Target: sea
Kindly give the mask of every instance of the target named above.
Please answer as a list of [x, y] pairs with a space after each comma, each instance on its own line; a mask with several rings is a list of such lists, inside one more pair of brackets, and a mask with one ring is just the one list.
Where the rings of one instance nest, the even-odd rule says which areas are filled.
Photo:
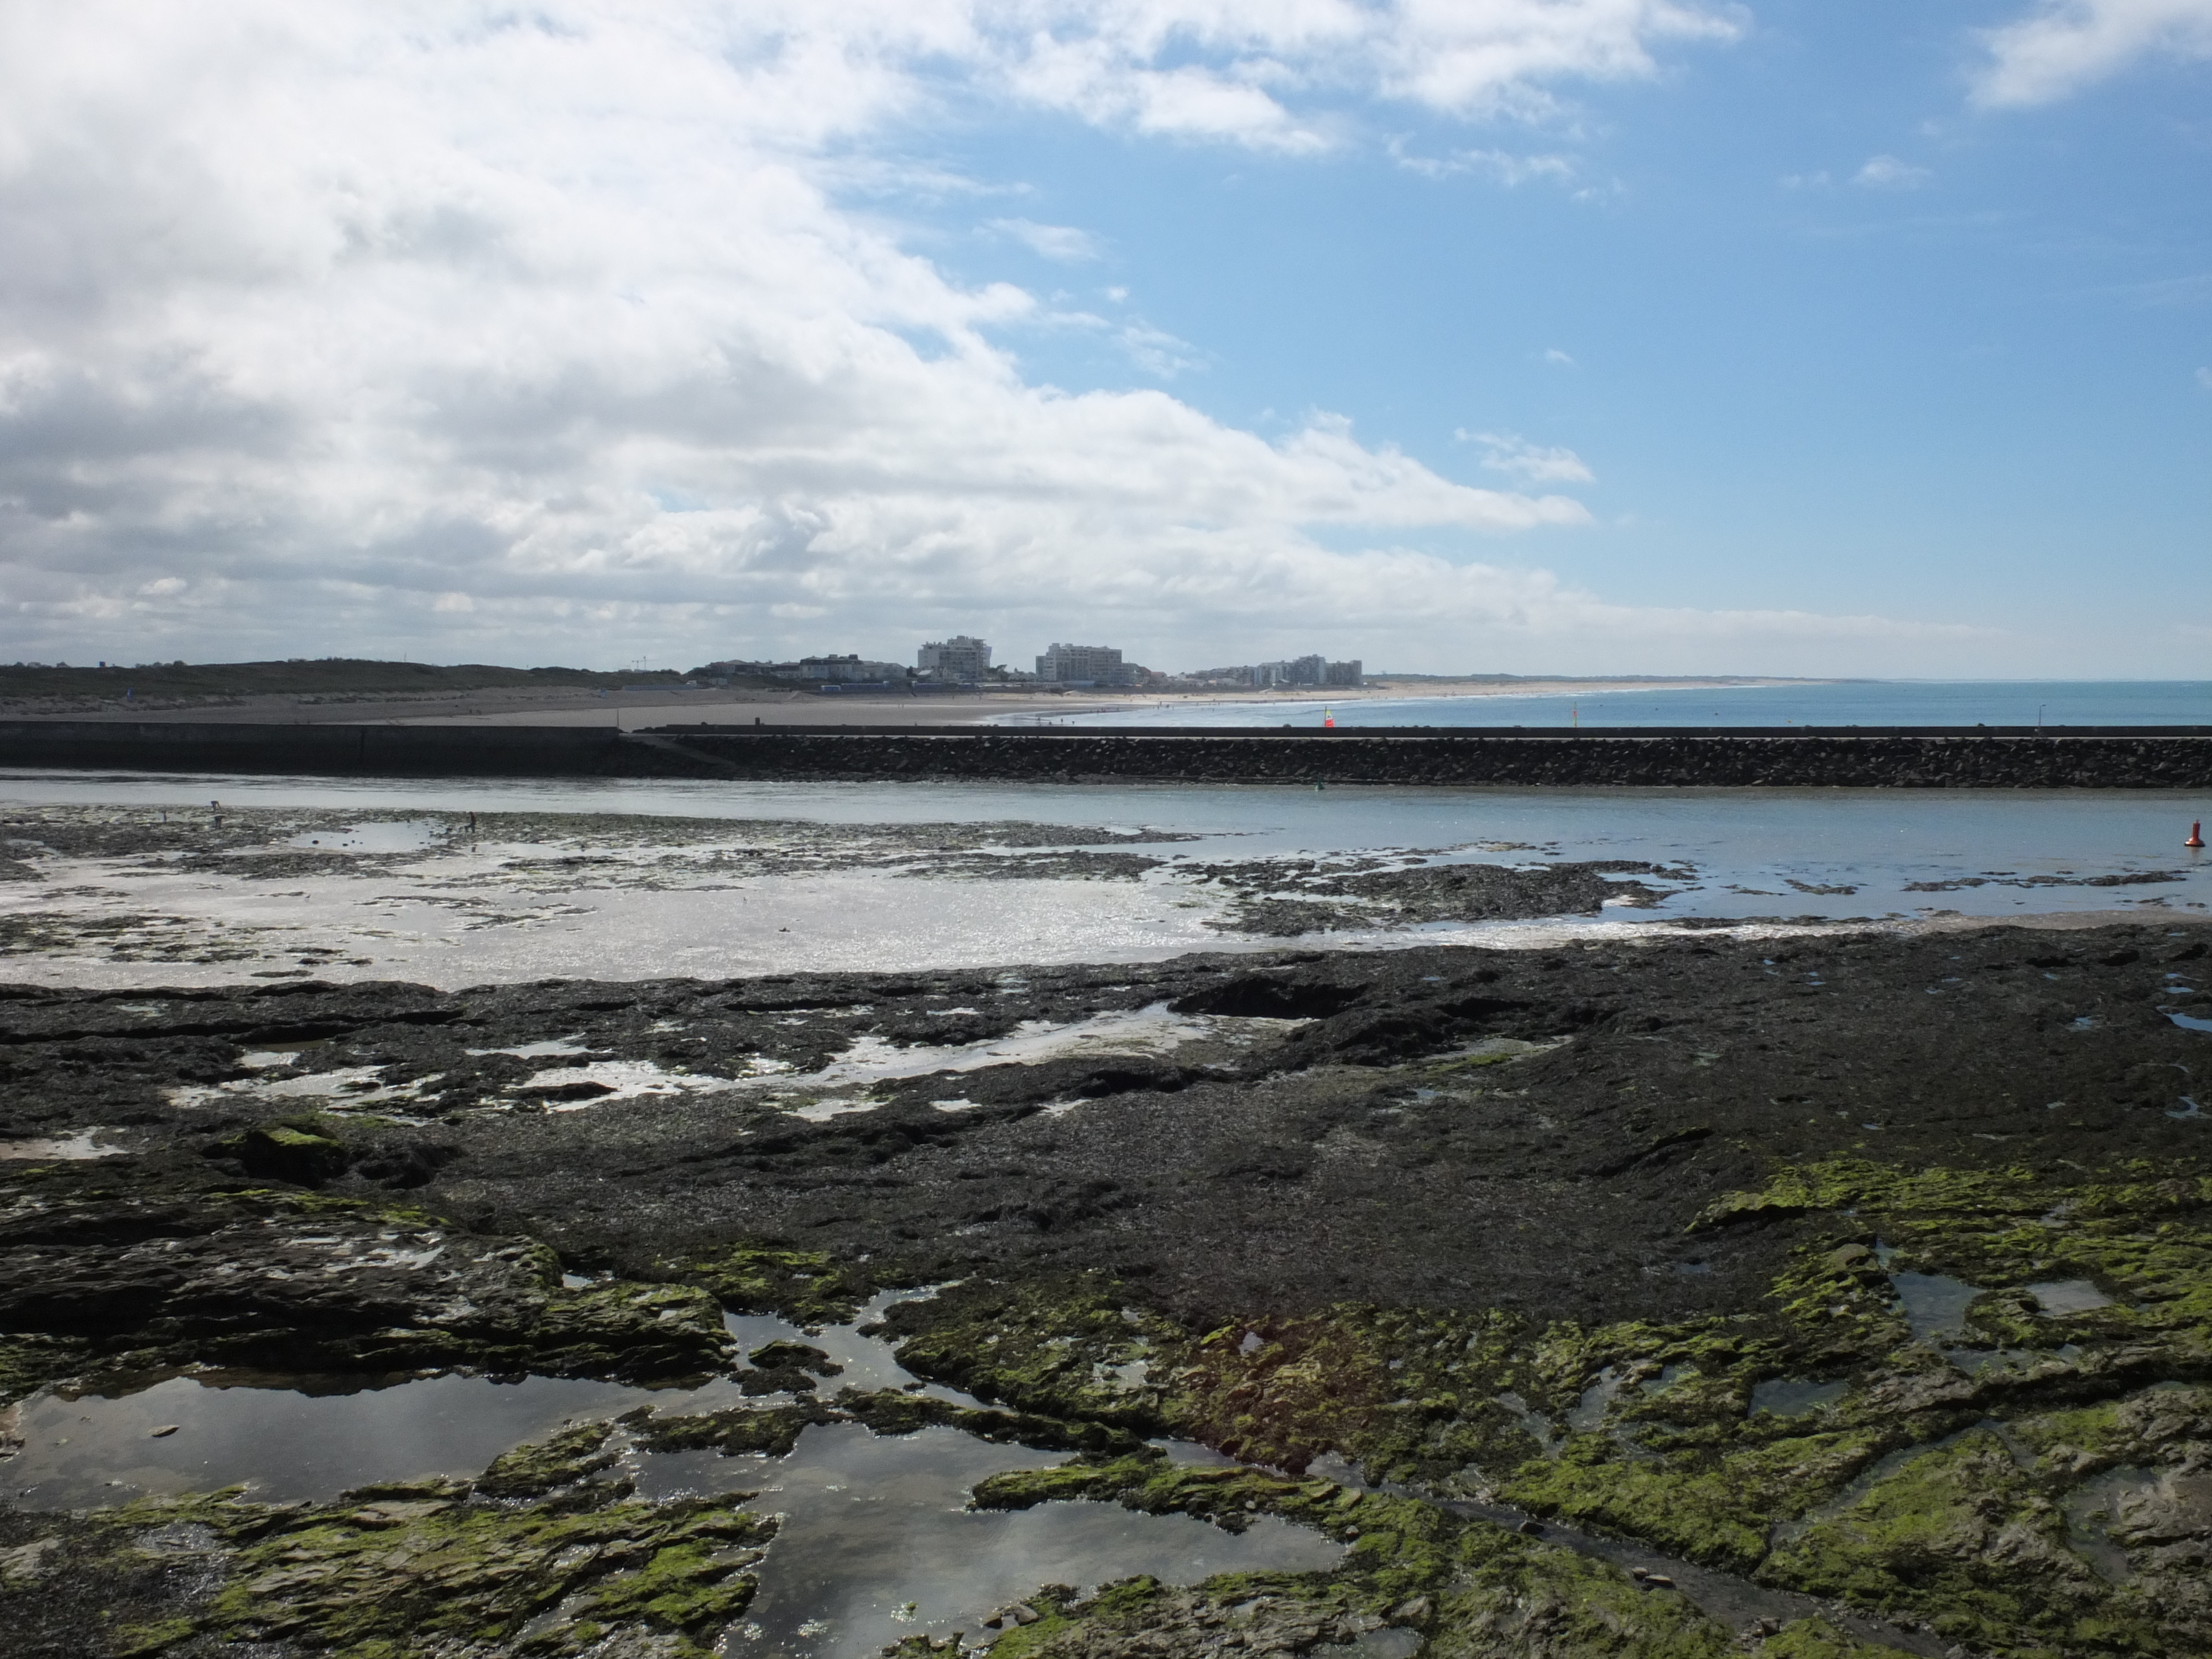
[[1012, 725], [1267, 727], [1319, 724], [1329, 718], [1339, 727], [1804, 726], [2212, 726], [2212, 681], [2002, 681], [1842, 680], [1692, 687], [1668, 684], [1561, 693], [1502, 690], [1470, 696], [1358, 698], [1333, 704], [1322, 691], [1298, 703], [1217, 694], [1197, 695], [1142, 708], [1061, 716], [1006, 715], [999, 723]]

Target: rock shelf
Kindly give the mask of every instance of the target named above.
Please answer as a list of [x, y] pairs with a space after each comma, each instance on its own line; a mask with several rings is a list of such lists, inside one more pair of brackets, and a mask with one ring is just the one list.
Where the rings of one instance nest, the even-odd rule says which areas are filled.
[[[1294, 1523], [1344, 1547], [1334, 1569], [1035, 1588], [994, 1626], [904, 1644], [1055, 1659], [1252, 1652], [1351, 1659], [1949, 1654], [2020, 1659], [2212, 1654], [2212, 1151], [2197, 1099], [2209, 945], [2187, 927], [1644, 939], [1520, 952], [1455, 948], [1198, 955], [1152, 963], [432, 988], [396, 983], [0, 993], [0, 1397], [48, 1401], [174, 1377], [383, 1380], [453, 1370], [736, 1390], [716, 1409], [623, 1417], [623, 1443], [750, 1469], [813, 1433], [969, 1436], [1006, 1460], [972, 1488], [984, 1510], [1085, 1500], [1239, 1528]], [[732, 1496], [640, 1498], [604, 1424], [578, 1424], [462, 1480], [406, 1482], [301, 1507], [231, 1493], [133, 1496], [102, 1510], [0, 1509], [0, 1610], [22, 1652], [61, 1655], [698, 1655], [744, 1613], [774, 1509]], [[560, 1060], [691, 1079], [680, 1091], [553, 1101], [523, 1086]], [[833, 1331], [859, 1318], [940, 1395], [845, 1386]], [[835, 1076], [861, 1109], [813, 1117], [775, 1079]], [[1093, 1034], [974, 1065], [994, 1036]], [[362, 1103], [278, 1091], [304, 1079], [349, 1079]], [[741, 1341], [744, 1322], [774, 1315], [797, 1334]]]

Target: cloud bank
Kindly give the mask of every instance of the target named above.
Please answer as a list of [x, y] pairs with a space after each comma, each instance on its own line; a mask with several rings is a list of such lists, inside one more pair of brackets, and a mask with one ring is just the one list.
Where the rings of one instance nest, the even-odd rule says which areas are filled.
[[[1540, 108], [1559, 81], [1648, 75], [1662, 46], [1732, 37], [1732, 13], [1662, 0], [1132, 1], [1114, 4], [928, 0], [820, 5], [291, 3], [27, 0], [0, 13], [1, 594], [24, 656], [313, 655], [410, 647], [443, 656], [602, 662], [822, 648], [903, 649], [917, 634], [970, 625], [1012, 637], [1099, 634], [1167, 659], [1207, 640], [1321, 638], [1407, 665], [1455, 665], [1502, 639], [1534, 636], [1597, 648], [1911, 636], [1877, 619], [1632, 611], [1500, 560], [1473, 566], [1398, 547], [1416, 532], [1511, 535], [1589, 524], [1589, 508], [1549, 487], [1589, 481], [1580, 458], [1514, 439], [1485, 441], [1512, 489], [1459, 483], [1323, 415], [1275, 441], [1217, 422], [1158, 389], [1070, 394], [1025, 382], [994, 331], [1039, 318], [1040, 301], [1012, 285], [961, 286], [836, 198], [830, 181], [880, 134], [977, 90], [1133, 131], [1281, 150], [1327, 147], [1342, 99], [1399, 99], [1452, 113]], [[1080, 229], [1002, 219], [997, 230], [1056, 260], [1096, 251]]]
[[2212, 0], [2046, 0], [2028, 15], [1986, 36], [1990, 57], [1975, 82], [1976, 101], [1990, 107], [2038, 106], [2070, 96], [2148, 58], [2162, 57], [2181, 61], [2212, 60]]

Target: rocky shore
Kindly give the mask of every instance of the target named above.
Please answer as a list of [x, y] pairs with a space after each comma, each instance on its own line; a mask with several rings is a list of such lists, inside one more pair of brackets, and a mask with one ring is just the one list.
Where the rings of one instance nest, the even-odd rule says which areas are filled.
[[[360, 1489], [326, 1504], [122, 1491], [109, 1508], [48, 1510], [0, 1464], [0, 1603], [19, 1652], [58, 1655], [679, 1655], [708, 1651], [777, 1559], [774, 1504], [638, 1495], [638, 1457], [774, 1458], [809, 1432], [952, 1433], [1053, 1455], [975, 1486], [979, 1510], [1101, 1501], [1238, 1529], [1273, 1516], [1344, 1547], [1334, 1571], [1046, 1586], [959, 1639], [1004, 1659], [1242, 1652], [1337, 1656], [2181, 1655], [2212, 1650], [2212, 1128], [2197, 1099], [2212, 996], [2195, 930], [2159, 927], [1740, 941], [1690, 937], [1523, 952], [1446, 949], [1189, 957], [1153, 964], [432, 989], [398, 983], [0, 994], [0, 1394], [24, 1404], [180, 1376], [362, 1388], [447, 1370], [742, 1390], [709, 1413], [652, 1406], [516, 1449], [477, 1474]], [[906, 1369], [957, 1395], [906, 1396], [845, 1377], [806, 1337], [749, 1349], [726, 1316], [774, 1316], [817, 1333], [875, 1316]], [[1170, 1461], [1152, 1442], [1206, 1447], [1209, 1462]]]

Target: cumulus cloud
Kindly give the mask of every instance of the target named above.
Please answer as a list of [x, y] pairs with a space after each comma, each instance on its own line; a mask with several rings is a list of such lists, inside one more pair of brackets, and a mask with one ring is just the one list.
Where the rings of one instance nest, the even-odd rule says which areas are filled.
[[[838, 646], [890, 652], [918, 630], [972, 624], [1043, 636], [1079, 618], [1138, 644], [1275, 626], [1382, 629], [1418, 655], [1496, 629], [1577, 639], [1641, 623], [1538, 572], [1358, 545], [1411, 533], [1492, 537], [1586, 525], [1588, 509], [1548, 486], [1587, 481], [1571, 454], [1495, 440], [1508, 489], [1462, 484], [1325, 415], [1272, 441], [1225, 424], [1156, 389], [1069, 394], [1025, 381], [1004, 334], [1049, 320], [1023, 289], [957, 283], [832, 191], [877, 133], [923, 118], [951, 74], [1089, 119], [1283, 149], [1328, 141], [1313, 110], [1332, 88], [1468, 109], [1564, 76], [1645, 74], [1656, 43], [1727, 35], [1723, 13], [1642, 0], [1474, 0], [1458, 7], [1242, 0], [849, 0], [837, 7], [551, 0], [524, 10], [485, 3], [26, 0], [0, 21], [0, 595], [25, 650], [44, 655], [316, 654], [407, 643], [450, 655], [599, 661]], [[1125, 350], [1168, 375], [1200, 354], [1139, 321], [1114, 325]], [[1081, 233], [1007, 219], [1069, 258]], [[1650, 628], [1687, 639], [1724, 625], [1651, 613]], [[1775, 617], [1774, 636], [1865, 624]]]
[[2027, 15], [1984, 36], [1988, 56], [1974, 78], [1975, 100], [1989, 107], [2029, 106], [2058, 101], [2153, 56], [2188, 62], [2212, 59], [2212, 0], [2044, 0]]

